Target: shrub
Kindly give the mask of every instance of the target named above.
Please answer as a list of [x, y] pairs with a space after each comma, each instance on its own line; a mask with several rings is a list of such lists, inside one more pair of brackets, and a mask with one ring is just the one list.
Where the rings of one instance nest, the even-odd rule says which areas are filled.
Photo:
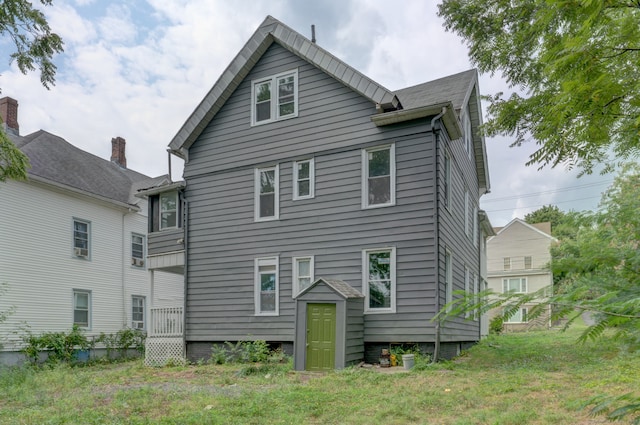
[[240, 341], [233, 343], [228, 341], [223, 344], [214, 344], [212, 347], [210, 361], [215, 364], [234, 363], [255, 363], [271, 361], [281, 362], [284, 355], [281, 350], [276, 350], [272, 351], [264, 340], [257, 340], [253, 341]]
[[68, 362], [74, 361], [74, 356], [78, 350], [90, 350], [93, 346], [93, 342], [88, 339], [84, 334], [83, 330], [75, 324], [69, 332], [46, 332], [39, 335], [34, 335], [28, 329], [26, 336], [22, 337], [25, 347], [21, 350], [32, 363], [38, 363], [41, 352], [48, 352], [47, 363]]

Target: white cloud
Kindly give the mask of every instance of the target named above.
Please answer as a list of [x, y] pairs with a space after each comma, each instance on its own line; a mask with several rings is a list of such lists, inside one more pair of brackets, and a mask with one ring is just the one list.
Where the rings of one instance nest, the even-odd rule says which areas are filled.
[[[4, 94], [19, 99], [21, 133], [26, 134], [41, 128], [63, 137], [76, 146], [108, 159], [111, 137], [122, 136], [127, 140], [127, 158], [129, 167], [150, 175], [164, 174], [168, 168], [165, 147], [268, 13], [308, 37], [311, 23], [317, 26], [318, 44], [390, 89], [399, 89], [470, 68], [465, 47], [456, 35], [444, 32], [435, 3], [413, 0], [398, 3], [357, 0], [329, 0], [318, 4], [285, 0], [244, 3], [215, 0], [150, 0], [146, 3], [118, 0], [107, 3], [84, 0], [60, 0], [44, 10], [54, 31], [64, 38], [66, 52], [55, 60], [59, 65], [56, 85], [50, 92], [40, 86], [38, 74], [21, 75], [14, 67], [0, 68], [0, 85]], [[524, 194], [575, 183], [573, 174], [560, 170], [538, 173], [534, 167], [523, 167], [532, 146], [510, 150], [506, 137], [486, 140], [493, 193], [486, 198]], [[520, 216], [529, 204], [529, 197], [502, 203], [496, 208], [488, 202], [486, 209], [505, 209], [489, 215], [496, 225], [510, 220], [516, 205], [522, 207], [514, 212]], [[481, 91], [486, 94], [508, 89], [501, 79], [481, 75]], [[174, 176], [180, 174], [180, 163], [174, 160]]]

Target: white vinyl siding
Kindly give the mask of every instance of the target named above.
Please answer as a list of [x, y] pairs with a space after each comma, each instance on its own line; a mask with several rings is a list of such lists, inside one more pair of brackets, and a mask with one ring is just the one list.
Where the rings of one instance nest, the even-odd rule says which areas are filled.
[[178, 224], [177, 216], [178, 212], [178, 193], [174, 191], [160, 194], [160, 212], [159, 210], [160, 218], [160, 230], [167, 229], [177, 228]]
[[368, 208], [390, 206], [395, 204], [396, 167], [395, 166], [395, 144], [391, 145], [362, 150], [362, 208]]
[[91, 237], [91, 224], [89, 221], [73, 218], [73, 254], [75, 257], [87, 259], [90, 257]]
[[258, 168], [255, 171], [255, 221], [277, 220], [279, 217], [279, 166], [277, 165], [272, 167]]
[[292, 261], [293, 271], [293, 295], [295, 296], [308, 287], [313, 283], [314, 277], [314, 256], [308, 256], [306, 257], [294, 257]]
[[84, 290], [73, 290], [73, 324], [86, 329], [91, 328], [91, 292]]
[[394, 313], [396, 310], [396, 256], [395, 247], [372, 249], [363, 250], [363, 285], [365, 296], [365, 313]]
[[306, 160], [296, 161], [293, 164], [293, 176], [294, 187], [293, 200], [309, 199], [314, 197], [315, 176], [314, 165], [314, 158]]
[[284, 73], [253, 81], [251, 85], [252, 98], [251, 125], [259, 125], [283, 119], [292, 118], [298, 116], [298, 74], [297, 70], [292, 70]]
[[275, 316], [279, 315], [279, 274], [278, 257], [255, 258], [255, 314], [256, 316]]
[[503, 278], [503, 293], [513, 292], [518, 293], [527, 293], [527, 280], [525, 277], [517, 278]]

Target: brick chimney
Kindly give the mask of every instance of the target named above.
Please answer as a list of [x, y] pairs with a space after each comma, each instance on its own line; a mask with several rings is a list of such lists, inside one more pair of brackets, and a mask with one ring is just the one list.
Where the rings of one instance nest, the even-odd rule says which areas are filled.
[[14, 99], [9, 97], [5, 97], [0, 100], [0, 117], [2, 121], [2, 128], [7, 132], [15, 135], [19, 135], [18, 112], [18, 102]]
[[120, 137], [112, 138], [112, 150], [111, 161], [114, 162], [121, 167], [126, 169], [126, 164], [125, 147], [126, 143], [124, 138]]

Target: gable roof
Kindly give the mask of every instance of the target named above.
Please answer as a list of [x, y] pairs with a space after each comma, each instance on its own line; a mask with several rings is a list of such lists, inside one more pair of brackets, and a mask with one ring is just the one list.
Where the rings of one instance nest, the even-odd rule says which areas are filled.
[[37, 181], [56, 186], [63, 189], [100, 199], [126, 208], [136, 208], [133, 195], [137, 188], [146, 187], [157, 184], [159, 178], [154, 179], [130, 169], [123, 168], [112, 162], [93, 155], [74, 146], [62, 138], [43, 130], [40, 130], [25, 136], [10, 136], [12, 140], [21, 151], [29, 158], [30, 166], [28, 173], [29, 180]]
[[[463, 106], [469, 102], [473, 121], [477, 123], [482, 122], [477, 70], [473, 69], [393, 92], [367, 77], [313, 42], [271, 16], [267, 16], [255, 32], [218, 79], [211, 89], [171, 140], [169, 147], [174, 154], [186, 159], [186, 152], [218, 112], [272, 43], [276, 43], [303, 59], [307, 61], [375, 104], [379, 112], [371, 118], [375, 125], [381, 126], [414, 119], [437, 115], [443, 112], [442, 121], [451, 139], [458, 139], [464, 135], [459, 120]], [[490, 188], [486, 150], [483, 136], [477, 130], [474, 135], [475, 159], [481, 192], [486, 194]]]
[[281, 46], [309, 62], [371, 101], [387, 108], [402, 107], [394, 93], [364, 75], [344, 62], [271, 16], [267, 17], [225, 70], [205, 97], [173, 138], [169, 145], [170, 149], [179, 156], [184, 156], [184, 150], [189, 148], [224, 104], [271, 44], [276, 42]]
[[329, 279], [321, 277], [317, 279], [309, 286], [299, 293], [295, 298], [296, 298], [306, 293], [311, 291], [313, 288], [322, 283], [326, 285], [343, 298], [345, 299], [358, 298], [364, 298], [364, 295], [344, 281], [336, 279]]
[[[515, 218], [505, 226], [500, 228], [494, 228], [496, 231], [496, 236], [498, 236], [504, 232], [510, 227], [516, 223], [520, 224], [531, 230], [552, 240], [557, 242], [557, 239], [550, 234], [542, 230], [546, 227], [546, 223], [537, 223], [539, 224], [544, 224], [541, 226], [532, 225], [518, 218]], [[548, 223], [548, 227], [550, 230], [550, 223]]]

